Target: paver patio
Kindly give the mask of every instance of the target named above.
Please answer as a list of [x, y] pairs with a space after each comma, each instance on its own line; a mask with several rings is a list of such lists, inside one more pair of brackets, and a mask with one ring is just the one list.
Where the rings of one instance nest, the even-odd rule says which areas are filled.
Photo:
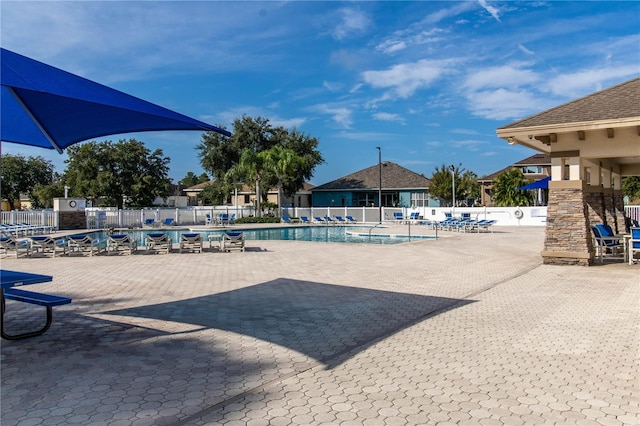
[[[2, 268], [54, 275], [54, 282], [33, 286], [29, 289], [73, 297], [73, 304], [54, 308], [54, 323], [46, 334], [35, 338], [1, 342], [1, 425], [246, 425], [284, 425], [517, 424], [640, 425], [640, 266], [615, 263], [585, 267], [542, 265], [543, 228], [506, 228], [482, 234], [443, 233], [438, 241], [421, 240], [399, 245], [332, 244], [291, 241], [247, 241], [247, 252], [188, 254], [2, 259]], [[41, 318], [38, 307], [7, 301], [6, 327], [29, 327], [29, 317]]]

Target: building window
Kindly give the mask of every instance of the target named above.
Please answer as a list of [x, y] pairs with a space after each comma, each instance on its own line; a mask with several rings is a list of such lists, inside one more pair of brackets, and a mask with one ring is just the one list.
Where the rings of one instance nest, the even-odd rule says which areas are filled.
[[522, 174], [542, 174], [543, 172], [543, 167], [541, 166], [534, 166], [530, 165], [521, 167]]
[[250, 198], [250, 194], [245, 194], [244, 197], [244, 204], [250, 204], [251, 202]]
[[428, 200], [429, 198], [427, 193], [423, 192], [419, 192], [417, 193], [411, 193], [411, 206], [414, 207], [428, 207]]

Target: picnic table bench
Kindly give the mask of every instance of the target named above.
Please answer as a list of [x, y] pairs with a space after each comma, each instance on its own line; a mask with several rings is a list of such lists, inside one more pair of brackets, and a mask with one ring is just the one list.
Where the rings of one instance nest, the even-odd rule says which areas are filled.
[[[33, 292], [15, 288], [15, 286], [34, 284], [51, 281], [53, 277], [44, 275], [26, 273], [4, 270], [0, 270], [1, 281], [0, 294], [1, 298], [0, 327], [0, 334], [2, 338], [9, 340], [14, 340], [41, 335], [48, 330], [52, 322], [52, 316], [53, 306], [58, 306], [71, 303], [72, 299], [67, 297]], [[42, 306], [46, 308], [46, 323], [41, 329], [29, 332], [12, 335], [5, 332], [4, 327], [4, 317], [6, 309], [6, 299]]]

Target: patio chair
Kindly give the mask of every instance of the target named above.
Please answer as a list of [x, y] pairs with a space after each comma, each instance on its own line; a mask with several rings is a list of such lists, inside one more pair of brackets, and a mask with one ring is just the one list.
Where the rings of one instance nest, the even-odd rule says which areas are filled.
[[321, 217], [318, 216], [314, 216], [313, 218], [313, 222], [316, 223], [325, 223], [325, 220]]
[[325, 216], [324, 219], [324, 221], [328, 224], [335, 224], [337, 223], [334, 219], [329, 216]]
[[197, 233], [185, 233], [180, 235], [179, 252], [182, 253], [184, 249], [190, 252], [194, 252], [203, 253], [203, 240], [201, 234]]
[[629, 265], [632, 265], [636, 261], [634, 258], [635, 253], [640, 253], [640, 227], [633, 227], [630, 229], [631, 233], [631, 238], [629, 241], [628, 251], [629, 261]]
[[154, 227], [155, 225], [155, 219], [153, 218], [148, 218], [144, 220], [143, 225], [143, 226], [148, 227]]
[[300, 218], [301, 222], [307, 224], [311, 223], [310, 219], [306, 216], [300, 216]]
[[54, 239], [49, 236], [30, 236], [31, 246], [31, 256], [37, 253], [41, 253], [45, 255], [50, 253], [54, 257], [59, 253], [63, 254], [61, 255], [67, 254], [68, 250], [67, 243], [64, 239]]
[[229, 252], [234, 249], [242, 251], [245, 251], [245, 243], [244, 234], [241, 232], [225, 232], [222, 237], [220, 241], [220, 251], [225, 251]]
[[404, 219], [403, 213], [401, 212], [394, 212], [393, 215], [393, 220], [397, 223], [402, 223]]
[[347, 215], [345, 217], [348, 222], [353, 223], [357, 223], [357, 221], [353, 216]]
[[289, 217], [287, 216], [283, 216], [282, 215], [281, 220], [282, 223], [291, 224], [293, 223]]
[[103, 250], [106, 251], [106, 241], [92, 238], [84, 234], [78, 235], [68, 235], [68, 247], [69, 255], [74, 253], [78, 253], [81, 255], [88, 253], [90, 257], [95, 253], [100, 254]]
[[336, 222], [340, 224], [346, 224], [347, 222], [347, 221], [344, 217], [336, 215], [335, 218]]
[[31, 253], [31, 246], [29, 242], [25, 240], [19, 240], [10, 236], [5, 237], [0, 237], [0, 251], [7, 255], [11, 252], [14, 252], [17, 259], [21, 253], [29, 257]]
[[173, 226], [175, 223], [174, 218], [168, 217], [164, 219], [163, 224], [165, 226]]
[[113, 234], [108, 236], [107, 243], [107, 254], [109, 255], [120, 252], [128, 254], [132, 254], [133, 252], [137, 251], [138, 246], [137, 241], [126, 234]]
[[146, 253], [159, 253], [163, 252], [167, 254], [171, 252], [172, 246], [172, 241], [170, 237], [166, 234], [162, 233], [151, 233], [146, 235]]
[[603, 257], [609, 249], [615, 257], [619, 248], [624, 248], [623, 237], [615, 236], [613, 233], [612, 229], [609, 225], [601, 224], [596, 224], [592, 229], [596, 245], [596, 254], [600, 259], [602, 264], [604, 260]]

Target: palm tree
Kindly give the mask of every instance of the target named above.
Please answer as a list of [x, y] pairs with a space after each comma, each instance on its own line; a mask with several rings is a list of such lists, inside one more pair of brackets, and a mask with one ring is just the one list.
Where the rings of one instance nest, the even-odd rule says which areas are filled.
[[516, 168], [512, 168], [511, 170], [498, 176], [493, 183], [493, 199], [496, 206], [528, 206], [532, 204], [533, 200], [531, 194], [527, 191], [520, 191], [518, 188], [527, 184], [530, 183], [524, 176], [520, 170]]
[[257, 153], [253, 150], [248, 148], [243, 150], [240, 159], [237, 164], [230, 168], [225, 175], [225, 180], [231, 182], [236, 182], [240, 180], [247, 181], [255, 181], [256, 201], [256, 214], [259, 218], [261, 215], [261, 199], [262, 197], [260, 185], [261, 181], [261, 177], [264, 170], [264, 155]]
[[264, 169], [274, 174], [277, 179], [277, 187], [278, 191], [277, 198], [278, 211], [281, 213], [282, 204], [281, 203], [281, 197], [283, 184], [283, 180], [288, 176], [295, 172], [296, 168], [301, 164], [301, 160], [293, 150], [284, 148], [278, 145], [276, 145], [270, 149], [262, 152], [258, 155], [262, 157]]

